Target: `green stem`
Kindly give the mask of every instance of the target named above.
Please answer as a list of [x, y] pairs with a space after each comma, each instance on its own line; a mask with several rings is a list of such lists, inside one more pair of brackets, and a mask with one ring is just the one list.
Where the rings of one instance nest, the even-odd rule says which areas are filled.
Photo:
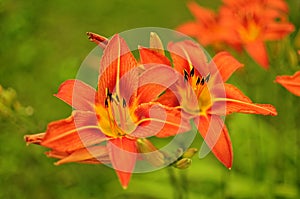
[[173, 198], [176, 199], [187, 199], [188, 197], [187, 193], [188, 193], [187, 175], [186, 177], [185, 173], [181, 173], [179, 180], [178, 179], [176, 176], [174, 169], [172, 166], [170, 166], [166, 169], [168, 170], [170, 184], [173, 189]]
[[189, 187], [188, 182], [187, 170], [183, 170], [185, 171], [181, 171], [180, 174], [180, 180], [182, 187], [183, 192], [184, 190], [184, 195], [186, 199], [188, 199], [188, 185]]

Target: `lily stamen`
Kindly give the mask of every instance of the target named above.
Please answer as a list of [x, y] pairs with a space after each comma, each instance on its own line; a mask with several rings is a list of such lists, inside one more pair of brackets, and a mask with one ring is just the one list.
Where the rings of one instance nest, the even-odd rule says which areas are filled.
[[205, 77], [205, 82], [206, 80], [207, 84], [210, 79], [210, 73]]
[[193, 77], [195, 72], [195, 70], [193, 66], [192, 69], [190, 72], [190, 77]]
[[189, 76], [188, 72], [184, 69], [183, 73], [184, 71], [184, 78], [187, 82], [189, 78]]
[[200, 77], [197, 77], [196, 86], [198, 86], [199, 85], [201, 80], [200, 81]]
[[126, 106], [126, 101], [123, 97], [123, 108], [127, 107]]
[[202, 87], [205, 83], [205, 80], [202, 76], [201, 82], [200, 83]]
[[105, 108], [108, 108], [109, 104], [108, 103], [108, 98], [106, 98], [105, 101]]

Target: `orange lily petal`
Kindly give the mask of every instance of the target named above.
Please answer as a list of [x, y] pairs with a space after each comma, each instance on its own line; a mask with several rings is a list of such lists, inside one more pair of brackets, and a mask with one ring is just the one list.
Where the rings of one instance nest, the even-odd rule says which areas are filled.
[[262, 42], [250, 42], [252, 43], [245, 44], [245, 49], [252, 58], [259, 64], [264, 68], [267, 69], [269, 68], [269, 62], [266, 48], [264, 43]]
[[228, 136], [228, 131], [225, 125], [220, 117], [215, 115], [210, 115], [207, 117], [202, 116], [201, 115], [200, 120], [198, 127], [199, 132], [204, 139], [206, 143], [212, 151], [218, 160], [228, 168], [231, 168], [232, 165], [233, 155], [232, 147], [229, 135]]
[[239, 62], [229, 53], [224, 51], [225, 52], [220, 52], [213, 57], [213, 63], [216, 64], [217, 67], [222, 78], [224, 82], [228, 80], [232, 74], [234, 72], [238, 69], [244, 66], [244, 65]]
[[277, 76], [275, 81], [280, 84], [284, 87], [289, 91], [294, 94], [298, 96], [300, 96], [300, 71], [299, 71], [294, 74], [295, 75], [289, 76], [285, 75], [281, 76]]
[[189, 131], [191, 127], [190, 126], [189, 117], [182, 111], [178, 109], [170, 108], [162, 105], [158, 103], [154, 104], [155, 103], [150, 103], [146, 104], [144, 103], [138, 107], [135, 113], [140, 118], [144, 118], [139, 121], [140, 124], [137, 128], [131, 135], [140, 138], [150, 137], [152, 136], [163, 137], [174, 136], [179, 133], [183, 133]]
[[55, 96], [68, 104], [74, 108], [80, 110], [92, 111], [94, 110], [94, 106], [96, 93], [95, 89], [87, 84], [79, 80], [68, 80], [64, 82], [60, 85], [60, 87], [58, 93], [53, 96]]
[[[77, 163], [92, 164], [110, 164], [110, 161], [108, 155], [107, 157], [105, 156], [106, 157], [101, 157], [101, 162], [100, 162], [99, 158], [93, 158], [77, 161]], [[49, 151], [45, 153], [48, 156], [46, 157], [52, 158], [63, 159], [69, 156], [71, 154], [69, 153], [56, 151], [54, 150], [50, 151]], [[58, 164], [56, 163], [55, 163], [56, 165]]]
[[[226, 102], [226, 114], [229, 114], [237, 112], [241, 113], [256, 114], [269, 115], [273, 115], [273, 116], [277, 115], [277, 111], [276, 111], [275, 107], [269, 104], [258, 104], [254, 103], [237, 88], [234, 86], [230, 84], [225, 84], [226, 98], [215, 98], [214, 101], [216, 107], [217, 107], [217, 103], [221, 103]], [[217, 111], [214, 111], [213, 114], [218, 114]]]
[[[81, 162], [87, 160], [93, 159], [95, 158], [99, 160], [99, 162], [109, 162], [108, 152], [106, 146], [91, 146], [93, 147], [84, 148], [77, 150], [68, 155], [55, 163], [55, 165], [58, 165], [73, 162]], [[49, 156], [49, 153], [48, 154]]]
[[286, 2], [282, 0], [267, 0], [267, 3], [266, 4], [270, 7], [274, 9], [276, 9], [280, 10], [284, 12], [288, 12], [288, 6]]
[[205, 8], [201, 6], [200, 6], [195, 2], [189, 2], [187, 5], [191, 13], [195, 16], [196, 20], [195, 22], [188, 22], [178, 27], [177, 30], [186, 34], [194, 37], [204, 46], [212, 44], [214, 47], [219, 48], [220, 46], [220, 42], [224, 40], [224, 36], [225, 30], [222, 25], [221, 27], [220, 24], [220, 17], [213, 10]]
[[286, 22], [277, 23], [273, 22], [275, 23], [269, 23], [267, 26], [266, 30], [263, 35], [264, 39], [267, 40], [277, 40], [281, 39], [287, 35], [288, 34], [294, 31], [295, 29], [294, 25], [290, 23]]
[[160, 53], [156, 51], [146, 48], [143, 47], [139, 47], [140, 58], [140, 62], [143, 64], [161, 64], [171, 66], [171, 64], [168, 58]]
[[214, 11], [211, 10], [200, 6], [195, 2], [189, 2], [187, 5], [189, 9], [191, 12], [199, 22], [204, 24], [205, 25], [209, 26], [210, 23], [215, 21], [215, 15]]
[[100, 67], [98, 87], [98, 97], [99, 103], [104, 106], [104, 102], [106, 97], [106, 89], [108, 88], [111, 93], [115, 89], [118, 95], [121, 94], [117, 92], [119, 92], [120, 82], [121, 77], [132, 69], [137, 66], [137, 62], [127, 45], [124, 39], [123, 39], [118, 35], [114, 35], [104, 50], [102, 58], [100, 63]]
[[[138, 98], [138, 104], [140, 104], [150, 102], [156, 100], [158, 97], [160, 95], [168, 88], [177, 81], [178, 77], [177, 73], [171, 68], [172, 67], [162, 65], [154, 64], [154, 66], [150, 67], [144, 72], [143, 72], [139, 78]], [[161, 74], [162, 75], [157, 75], [157, 74]]]
[[172, 59], [173, 61], [174, 69], [178, 71], [178, 72], [182, 74], [185, 69], [189, 74], [193, 67], [196, 69], [195, 72], [196, 75], [205, 76], [209, 73], [209, 70], [207, 66], [208, 65], [208, 61], [206, 55], [204, 51], [199, 44], [198, 44], [191, 40], [187, 40], [183, 41], [174, 43], [170, 42], [168, 45], [168, 49], [171, 54]]
[[199, 33], [198, 33], [202, 27], [197, 23], [195, 22], [188, 22], [186, 23], [185, 23], [177, 27], [176, 30], [183, 33], [184, 34], [195, 37], [198, 36]]
[[120, 90], [119, 94], [120, 94], [122, 98], [124, 98], [127, 104], [128, 104], [128, 102], [130, 107], [134, 101], [135, 103], [135, 101], [137, 97], [137, 92], [139, 85], [139, 76], [142, 71], [142, 69], [137, 67], [129, 71], [125, 74], [122, 77], [119, 82], [120, 82], [119, 86]]
[[107, 144], [109, 154], [112, 164], [112, 165], [116, 172], [123, 188], [126, 189], [128, 185], [133, 171], [135, 166], [137, 155], [137, 148], [136, 141], [134, 140], [129, 139], [125, 137], [121, 137], [123, 138], [118, 138], [109, 140], [108, 145]]
[[[162, 129], [156, 134], [156, 137], [165, 137], [174, 136], [180, 133], [184, 133], [188, 132], [191, 128], [189, 120], [189, 117], [184, 111], [175, 109], [167, 109], [166, 112], [166, 122]], [[180, 124], [179, 125], [179, 126], [176, 125]]]
[[70, 152], [89, 146], [100, 143], [106, 139], [104, 135], [101, 132], [99, 128], [97, 123], [97, 119], [94, 113], [79, 111], [74, 111], [72, 116], [62, 120], [56, 121], [49, 123], [46, 133], [40, 145], [59, 151], [64, 152]]
[[48, 156], [47, 157], [53, 158], [62, 159], [68, 156], [69, 154], [70, 156], [70, 153], [58, 151], [53, 150], [49, 151], [48, 151], [44, 153]]
[[172, 90], [168, 89], [167, 89], [163, 95], [161, 95], [157, 101], [158, 102], [162, 104], [163, 105], [171, 107], [175, 107], [180, 105], [176, 96]]

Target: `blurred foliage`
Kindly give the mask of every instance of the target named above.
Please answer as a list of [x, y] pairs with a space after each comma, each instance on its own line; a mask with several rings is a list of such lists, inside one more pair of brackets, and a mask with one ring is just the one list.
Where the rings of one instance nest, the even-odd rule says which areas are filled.
[[32, 107], [23, 107], [17, 99], [17, 95], [15, 90], [11, 88], [5, 89], [0, 85], [0, 121], [2, 122], [8, 120], [16, 120], [14, 119], [18, 116], [29, 116], [33, 114], [33, 110]]
[[[186, 1], [142, 0], [82, 1], [55, 0], [42, 2], [34, 0], [20, 1], [0, 0], [0, 32], [1, 36], [0, 55], [0, 81], [2, 93], [0, 100], [1, 107], [5, 99], [3, 95], [3, 88], [13, 87], [4, 91], [14, 96], [17, 92], [19, 98], [7, 106], [13, 115], [18, 115], [18, 106], [31, 107], [35, 110], [31, 117], [17, 116], [14, 120], [1, 114], [0, 125], [0, 140], [1, 144], [0, 155], [0, 198], [42, 198], [46, 199], [85, 198], [174, 198], [173, 187], [167, 169], [143, 174], [134, 174], [128, 190], [122, 190], [113, 170], [104, 166], [92, 165], [69, 164], [56, 167], [51, 164], [55, 161], [47, 158], [42, 153], [47, 149], [37, 146], [26, 147], [23, 136], [29, 133], [36, 133], [44, 131], [48, 122], [66, 117], [70, 114], [71, 108], [53, 96], [63, 80], [75, 78], [77, 71], [85, 56], [95, 47], [85, 36], [85, 31], [92, 31], [107, 36], [126, 30], [138, 27], [151, 26], [171, 28], [193, 18], [186, 7]], [[299, 146], [300, 142], [299, 128], [300, 98], [293, 95], [277, 84], [273, 83], [276, 75], [291, 74], [299, 69], [299, 57], [295, 53], [295, 48], [299, 49], [300, 4], [299, 0], [289, 0], [291, 22], [295, 24], [297, 30], [283, 41], [268, 43], [271, 60], [270, 70], [266, 71], [254, 63], [247, 55], [234, 53], [241, 63], [245, 63], [245, 68], [234, 74], [230, 82], [236, 85], [255, 102], [270, 103], [277, 108], [279, 115], [275, 117], [235, 114], [226, 118], [234, 149], [234, 166], [230, 172], [211, 155], [201, 160], [194, 156], [192, 165], [186, 170], [177, 170], [173, 173], [186, 190], [185, 198], [229, 198], [300, 198], [300, 180], [299, 176], [300, 160]], [[217, 9], [219, 1], [197, 1], [202, 5]], [[194, 145], [197, 149], [202, 141], [198, 135]]]

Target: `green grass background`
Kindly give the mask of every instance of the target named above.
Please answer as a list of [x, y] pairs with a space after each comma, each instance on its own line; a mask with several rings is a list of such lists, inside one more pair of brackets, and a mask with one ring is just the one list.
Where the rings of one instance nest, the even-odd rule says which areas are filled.
[[[113, 170], [102, 165], [83, 165], [74, 163], [58, 166], [53, 165], [54, 159], [47, 158], [43, 153], [48, 149], [32, 145], [27, 147], [23, 139], [23, 135], [43, 132], [48, 122], [70, 116], [71, 108], [53, 96], [62, 82], [67, 79], [75, 78], [77, 70], [87, 54], [96, 46], [86, 38], [85, 32], [92, 31], [108, 37], [116, 33], [134, 28], [152, 26], [174, 29], [178, 25], [193, 18], [186, 6], [187, 1], [175, 0], [149, 0], [75, 1], [60, 0], [44, 1], [31, 0], [21, 1], [0, 0], [0, 84], [5, 88], [11, 87], [16, 90], [20, 102], [25, 106], [33, 106], [34, 114], [26, 118], [17, 114], [13, 119], [1, 116], [0, 123], [0, 198], [49, 199], [86, 198], [90, 199], [105, 198], [178, 198], [179, 194], [174, 189], [174, 183], [170, 183], [167, 169], [145, 174], [134, 174], [128, 189], [123, 191]], [[300, 69], [299, 60], [293, 49], [300, 49], [300, 39], [296, 33], [300, 25], [300, 2], [296, 0], [289, 0], [291, 22], [295, 24], [297, 30], [282, 41], [268, 43], [271, 60], [271, 68], [267, 71], [258, 66], [245, 54], [235, 54], [239, 61], [245, 64], [245, 68], [235, 73], [230, 81], [256, 102], [273, 104], [280, 114], [276, 117], [267, 116], [235, 114], [226, 118], [234, 150], [234, 163], [231, 172], [222, 166], [210, 153], [204, 160], [194, 157], [192, 165], [188, 170], [174, 172], [178, 179], [182, 181], [184, 189], [188, 189], [183, 198], [221, 199], [226, 198], [279, 198], [300, 198], [299, 158], [300, 132], [300, 99], [273, 82], [276, 75], [291, 74]], [[197, 1], [212, 8], [218, 8], [220, 1]], [[199, 136], [193, 145], [198, 148], [202, 142]]]

